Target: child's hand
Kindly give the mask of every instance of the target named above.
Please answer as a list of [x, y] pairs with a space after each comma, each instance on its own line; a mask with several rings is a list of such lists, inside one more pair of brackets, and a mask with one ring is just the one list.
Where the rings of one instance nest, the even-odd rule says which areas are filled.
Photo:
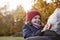
[[52, 26], [52, 24], [46, 24], [42, 31], [50, 30]]

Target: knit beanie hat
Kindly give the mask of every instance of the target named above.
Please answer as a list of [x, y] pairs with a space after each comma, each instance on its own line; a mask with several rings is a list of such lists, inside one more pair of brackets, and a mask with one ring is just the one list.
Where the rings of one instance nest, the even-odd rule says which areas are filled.
[[32, 18], [37, 15], [41, 16], [39, 12], [36, 10], [32, 10], [28, 12], [27, 11], [26, 17], [26, 21], [31, 21]]
[[47, 22], [47, 24], [52, 24], [52, 26], [50, 30], [52, 30], [56, 32], [56, 33], [60, 35], [60, 8], [56, 8], [56, 10], [54, 12], [49, 18]]

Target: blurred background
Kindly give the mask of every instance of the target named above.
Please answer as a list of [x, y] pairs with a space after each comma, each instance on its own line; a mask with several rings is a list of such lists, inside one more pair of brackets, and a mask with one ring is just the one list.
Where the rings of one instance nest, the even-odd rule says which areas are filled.
[[[22, 33], [23, 35], [22, 30], [23, 24], [25, 23], [25, 19], [26, 13], [27, 12], [30, 10], [37, 10], [41, 13], [42, 19], [42, 24], [45, 25], [49, 16], [53, 13], [56, 8], [60, 8], [60, 0], [0, 0], [0, 36], [10, 36], [19, 37], [23, 37]], [[0, 37], [0, 39], [1, 39], [1, 38]], [[19, 38], [19, 40], [20, 40], [20, 39]], [[21, 38], [21, 40], [22, 40], [22, 39]]]

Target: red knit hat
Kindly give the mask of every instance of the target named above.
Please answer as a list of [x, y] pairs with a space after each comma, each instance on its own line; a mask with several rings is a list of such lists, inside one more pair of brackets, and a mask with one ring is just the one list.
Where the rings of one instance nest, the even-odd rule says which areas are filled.
[[36, 10], [33, 10], [29, 11], [26, 15], [26, 21], [31, 21], [32, 18], [37, 15], [41, 16], [39, 12]]

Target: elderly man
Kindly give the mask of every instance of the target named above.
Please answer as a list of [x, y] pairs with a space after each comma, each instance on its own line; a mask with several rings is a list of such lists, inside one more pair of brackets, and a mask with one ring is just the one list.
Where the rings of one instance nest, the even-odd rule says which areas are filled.
[[57, 8], [54, 12], [49, 18], [47, 24], [52, 24], [52, 26], [50, 30], [54, 31], [58, 34], [60, 35], [60, 8]]

